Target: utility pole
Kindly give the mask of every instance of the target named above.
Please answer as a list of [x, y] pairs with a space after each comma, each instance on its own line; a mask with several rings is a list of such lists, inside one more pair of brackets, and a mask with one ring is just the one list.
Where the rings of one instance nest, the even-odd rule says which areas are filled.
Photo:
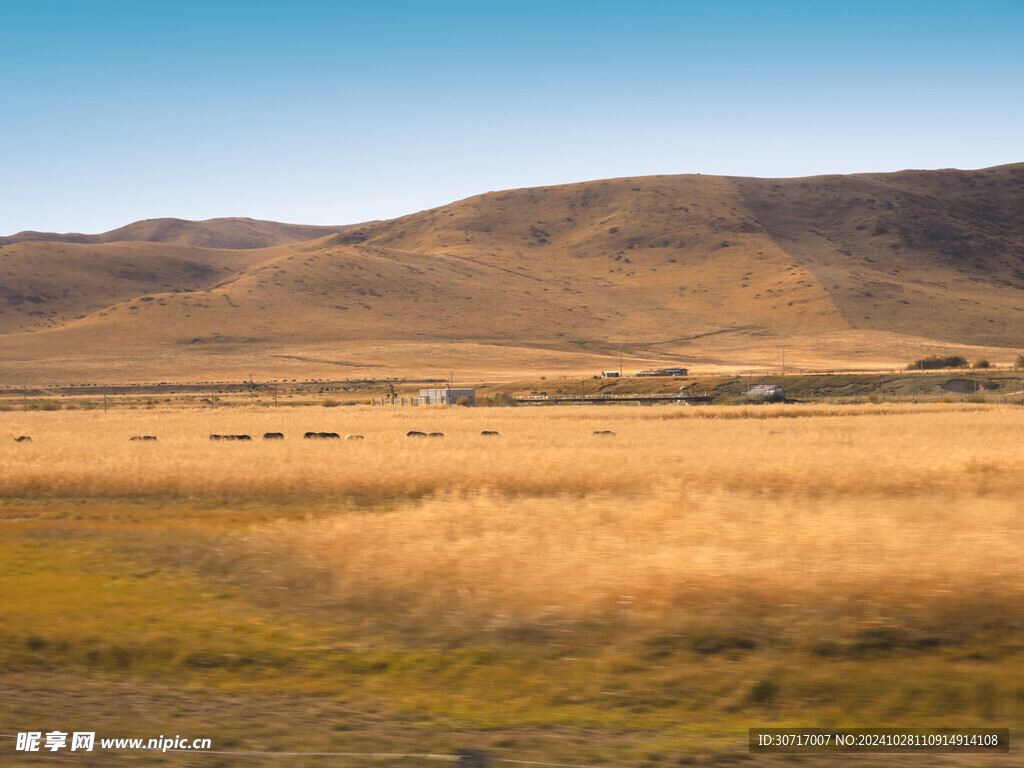
[[916, 399], [919, 399], [920, 395], [921, 387], [921, 378], [923, 375], [924, 354], [923, 353], [923, 344], [919, 346], [919, 351], [920, 355], [919, 360], [919, 377], [917, 382], [916, 393]]

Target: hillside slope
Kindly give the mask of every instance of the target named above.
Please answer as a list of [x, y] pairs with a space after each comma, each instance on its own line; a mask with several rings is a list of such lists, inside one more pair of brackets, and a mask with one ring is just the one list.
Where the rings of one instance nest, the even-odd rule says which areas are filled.
[[94, 245], [67, 243], [24, 242], [0, 247], [0, 333], [59, 327], [71, 321], [119, 302], [138, 297], [144, 302], [153, 300], [145, 294], [190, 292], [209, 287], [268, 256], [268, 252], [253, 250], [217, 250], [162, 243], [129, 242]]
[[[622, 180], [489, 195], [281, 250], [277, 258], [256, 263], [203, 294], [161, 297], [165, 303], [141, 307], [131, 318], [139, 334], [153, 333], [165, 340], [185, 327], [198, 336], [205, 327], [226, 328], [225, 334], [308, 342], [330, 335], [343, 338], [462, 340], [610, 349], [621, 343], [653, 348], [708, 333], [794, 328], [806, 323], [835, 330], [846, 327], [824, 289], [770, 240], [745, 211], [729, 182], [711, 177], [666, 177], [656, 180]], [[93, 317], [86, 322], [93, 327], [114, 322]]]
[[777, 180], [759, 179], [732, 179], [748, 210], [777, 244], [824, 285], [846, 321], [852, 328], [901, 331], [927, 337], [967, 343], [1021, 346], [1020, 328], [1024, 318], [1024, 164], [973, 171], [919, 171]]
[[[172, 259], [139, 299], [131, 285], [89, 314], [83, 302], [50, 318], [51, 331], [0, 336], [0, 352], [16, 358], [93, 359], [115, 349], [121, 354], [212, 368], [262, 360], [311, 361], [309, 371], [337, 365], [375, 375], [443, 368], [461, 359], [483, 370], [534, 360], [565, 368], [592, 369], [623, 350], [640, 366], [659, 359], [740, 368], [774, 363], [783, 345], [806, 366], [893, 365], [915, 356], [925, 344], [932, 351], [959, 349], [970, 356], [1007, 355], [1021, 344], [1018, 328], [1024, 301], [1024, 165], [972, 171], [935, 171], [779, 180], [692, 176], [628, 178], [490, 193], [389, 221], [357, 225], [315, 240], [252, 251], [217, 252], [213, 270], [193, 277]], [[60, 278], [35, 312], [60, 304]]]

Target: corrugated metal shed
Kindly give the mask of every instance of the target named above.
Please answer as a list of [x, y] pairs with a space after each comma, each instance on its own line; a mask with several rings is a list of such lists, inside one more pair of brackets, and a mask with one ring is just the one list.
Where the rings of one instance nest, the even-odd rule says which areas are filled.
[[439, 404], [452, 405], [456, 404], [459, 399], [467, 398], [472, 406], [476, 404], [476, 396], [475, 389], [432, 388], [430, 389], [420, 389], [418, 401], [422, 405]]

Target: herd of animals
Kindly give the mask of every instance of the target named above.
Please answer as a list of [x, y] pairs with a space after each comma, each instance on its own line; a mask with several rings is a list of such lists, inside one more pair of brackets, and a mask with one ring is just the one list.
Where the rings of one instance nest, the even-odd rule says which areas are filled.
[[[249, 434], [209, 434], [209, 441], [249, 441], [253, 439]], [[307, 439], [340, 439], [340, 434], [333, 432], [306, 432], [303, 437]], [[412, 438], [423, 437], [435, 438], [444, 436], [443, 432], [425, 432], [412, 430], [406, 433], [406, 437]], [[267, 432], [263, 434], [263, 440], [284, 440], [284, 434], [280, 432]], [[129, 438], [130, 441], [157, 441], [157, 435], [137, 435]], [[12, 438], [18, 443], [32, 442], [32, 437], [24, 435]], [[593, 431], [594, 436], [607, 436], [616, 434], [610, 430]], [[355, 434], [347, 434], [345, 440], [359, 440], [364, 439], [363, 435]], [[484, 430], [480, 434], [484, 436], [500, 436], [498, 431]]]

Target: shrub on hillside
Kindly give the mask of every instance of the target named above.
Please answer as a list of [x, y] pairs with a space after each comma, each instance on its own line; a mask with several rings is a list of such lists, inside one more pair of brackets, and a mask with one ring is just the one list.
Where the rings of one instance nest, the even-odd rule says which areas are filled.
[[930, 370], [955, 367], [964, 367], [968, 365], [968, 361], [962, 356], [951, 355], [949, 356], [930, 356], [916, 361], [907, 365], [906, 370]]
[[487, 404], [491, 406], [502, 407], [513, 407], [519, 404], [511, 394], [503, 392], [499, 392], [487, 400]]
[[29, 403], [26, 410], [33, 411], [56, 411], [61, 409], [60, 404], [52, 401], [42, 401], [38, 402]]
[[985, 369], [990, 368], [990, 362], [985, 359], [981, 359], [972, 364], [972, 369]]

